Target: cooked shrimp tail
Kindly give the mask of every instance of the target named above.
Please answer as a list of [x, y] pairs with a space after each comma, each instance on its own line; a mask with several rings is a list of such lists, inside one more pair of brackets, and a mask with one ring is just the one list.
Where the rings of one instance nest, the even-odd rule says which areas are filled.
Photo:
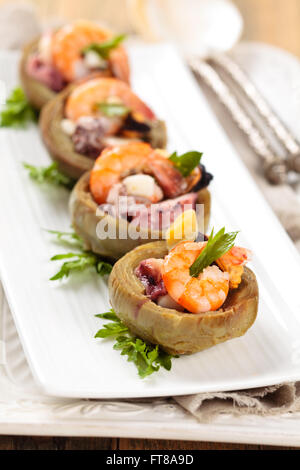
[[251, 260], [252, 255], [250, 250], [241, 247], [235, 246], [225, 254], [216, 261], [217, 265], [219, 266], [222, 271], [228, 272], [230, 284], [230, 288], [236, 288], [241, 284], [242, 277], [244, 270], [244, 266], [247, 262]]

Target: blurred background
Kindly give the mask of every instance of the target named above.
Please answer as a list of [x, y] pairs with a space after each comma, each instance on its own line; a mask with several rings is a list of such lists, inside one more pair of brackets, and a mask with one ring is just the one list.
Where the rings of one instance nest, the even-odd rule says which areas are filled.
[[[82, 17], [90, 19], [98, 19], [115, 29], [129, 32], [140, 28], [144, 29], [144, 35], [148, 34], [145, 17], [144, 26], [137, 26], [137, 15], [140, 24], [143, 20], [143, 8], [157, 9], [161, 8], [161, 16], [166, 5], [172, 4], [176, 11], [180, 3], [189, 9], [196, 8], [204, 0], [80, 0], [28, 0], [19, 3], [29, 3], [35, 6], [40, 17], [45, 22], [50, 22], [58, 18], [65, 20], [70, 20]], [[242, 39], [262, 41], [281, 47], [295, 54], [300, 56], [300, 0], [233, 0], [232, 3], [236, 5], [240, 11], [244, 21], [244, 27], [242, 35]], [[15, 0], [0, 0], [0, 5], [17, 3]], [[208, 0], [208, 2], [219, 3], [214, 0]], [[156, 21], [152, 14], [152, 23]]]
[[263, 41], [281, 47], [296, 55], [300, 56], [300, 0], [234, 0], [233, 3], [239, 8], [244, 20], [244, 31], [241, 39]]

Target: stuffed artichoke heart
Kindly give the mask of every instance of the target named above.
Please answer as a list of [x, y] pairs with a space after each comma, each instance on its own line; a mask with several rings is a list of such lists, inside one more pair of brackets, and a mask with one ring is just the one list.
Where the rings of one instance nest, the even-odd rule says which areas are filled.
[[145, 286], [137, 275], [137, 270], [141, 263], [148, 259], [160, 260], [169, 255], [165, 241], [157, 241], [138, 247], [126, 255], [115, 264], [109, 279], [109, 294], [112, 307], [124, 324], [137, 336], [154, 344], [158, 344], [169, 353], [176, 354], [189, 354], [204, 350], [224, 341], [244, 335], [254, 322], [256, 318], [258, 306], [258, 288], [255, 274], [249, 269], [245, 267], [239, 286], [235, 289], [230, 289], [225, 301], [218, 310], [198, 313], [189, 313], [180, 306], [171, 308], [159, 305], [156, 301], [150, 299], [146, 293]]
[[164, 148], [166, 144], [166, 127], [163, 121], [158, 120], [150, 108], [135, 95], [127, 84], [116, 79], [94, 77], [79, 84], [69, 86], [46, 104], [42, 110], [40, 120], [40, 128], [44, 142], [53, 159], [57, 161], [62, 171], [73, 178], [77, 179], [85, 172], [92, 168], [96, 159], [104, 148], [125, 145], [131, 142], [146, 141], [154, 147]]

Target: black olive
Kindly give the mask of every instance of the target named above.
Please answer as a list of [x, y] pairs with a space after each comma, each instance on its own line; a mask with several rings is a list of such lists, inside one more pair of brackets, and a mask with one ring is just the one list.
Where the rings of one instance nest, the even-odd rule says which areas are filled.
[[205, 166], [202, 164], [199, 165], [202, 175], [201, 178], [198, 182], [192, 189], [195, 192], [207, 187], [209, 185], [213, 178], [213, 176], [211, 173], [207, 172]]
[[130, 113], [127, 117], [123, 126], [123, 130], [130, 130], [135, 131], [142, 134], [146, 133], [150, 131], [150, 129], [149, 125], [143, 122], [140, 122], [134, 119]]

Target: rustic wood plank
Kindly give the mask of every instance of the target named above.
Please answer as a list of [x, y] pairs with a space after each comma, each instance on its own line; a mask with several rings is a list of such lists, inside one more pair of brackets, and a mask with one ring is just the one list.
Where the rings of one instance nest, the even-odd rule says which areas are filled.
[[280, 450], [288, 450], [294, 448], [257, 445], [218, 443], [187, 441], [158, 440], [138, 439], [93, 438], [86, 438], [52, 437], [8, 436], [0, 436], [0, 450], [134, 450], [147, 450], [151, 451], [164, 450], [269, 450], [273, 449]]
[[14, 442], [15, 437], [13, 436], [0, 436], [0, 451], [3, 450], [14, 450], [15, 446], [15, 440]]
[[272, 449], [281, 450], [289, 449], [285, 447], [278, 447], [258, 445], [237, 444], [223, 443], [198, 442], [192, 441], [180, 441], [164, 440], [130, 439], [120, 439], [119, 446], [119, 450], [149, 450], [153, 451], [160, 450], [270, 450]]
[[85, 438], [53, 437], [7, 436], [0, 436], [0, 450], [118, 450], [118, 438]]

